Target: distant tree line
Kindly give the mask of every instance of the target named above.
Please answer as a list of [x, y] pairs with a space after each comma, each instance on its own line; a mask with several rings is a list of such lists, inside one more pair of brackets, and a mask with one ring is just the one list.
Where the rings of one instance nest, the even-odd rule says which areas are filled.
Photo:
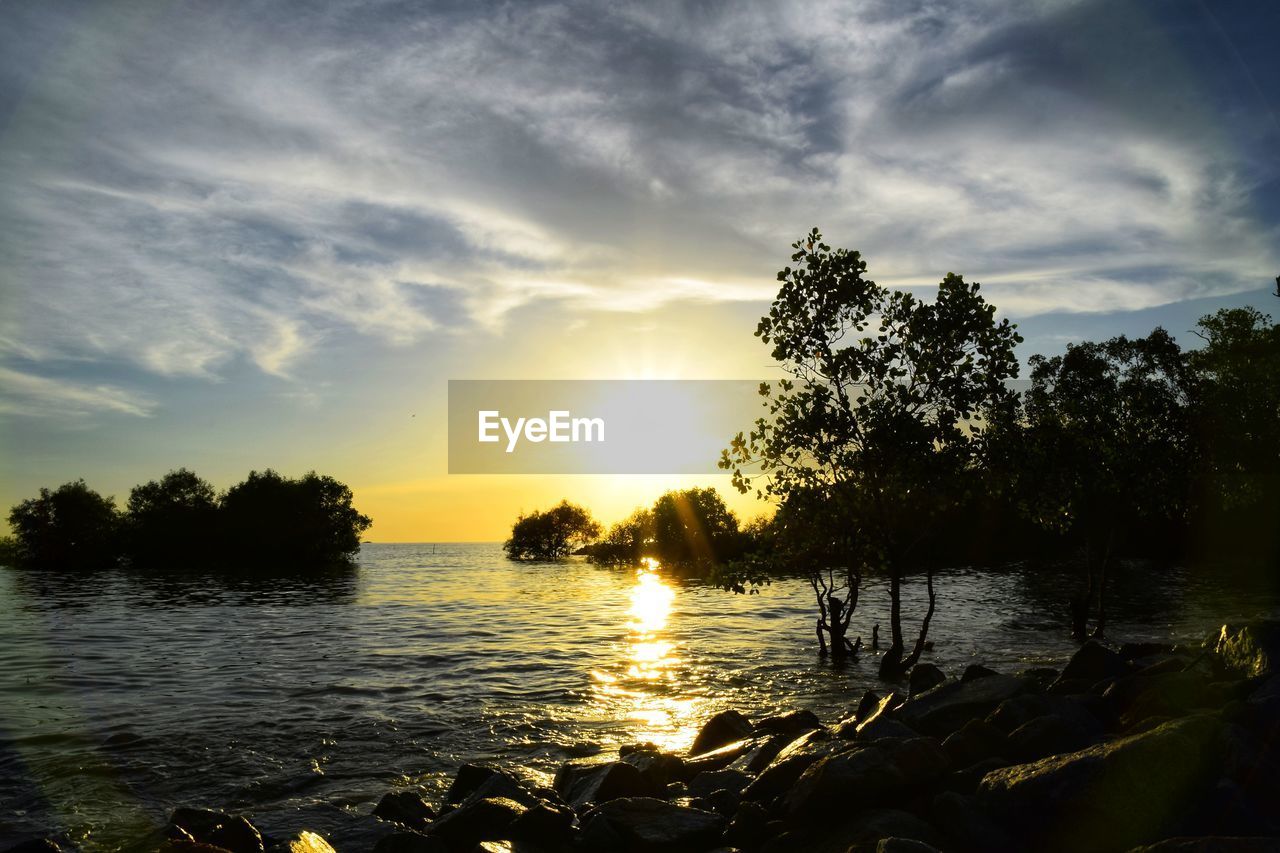
[[272, 470], [250, 472], [246, 479], [219, 495], [209, 483], [183, 467], [133, 489], [122, 512], [111, 497], [103, 497], [80, 480], [52, 489], [41, 489], [39, 495], [12, 507], [8, 519], [13, 532], [5, 558], [25, 568], [77, 571], [121, 565], [148, 568], [228, 567], [315, 568], [348, 563], [360, 548], [360, 536], [372, 523], [352, 506], [352, 490], [334, 478], [311, 472], [297, 479], [285, 477]]

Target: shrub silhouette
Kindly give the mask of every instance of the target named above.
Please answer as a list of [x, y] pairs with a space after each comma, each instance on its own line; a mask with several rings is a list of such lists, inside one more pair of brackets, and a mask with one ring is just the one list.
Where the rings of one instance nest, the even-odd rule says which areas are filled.
[[77, 571], [112, 565], [118, 561], [120, 554], [120, 518], [112, 498], [103, 496], [89, 488], [82, 479], [61, 486], [54, 490], [42, 488], [38, 497], [26, 500], [11, 509], [8, 519], [14, 533], [13, 553], [19, 564], [39, 568], [54, 568]]
[[508, 560], [553, 560], [562, 558], [595, 539], [600, 534], [600, 525], [593, 520], [588, 511], [567, 501], [563, 502], [548, 510], [520, 516], [513, 526], [511, 538], [503, 544]]

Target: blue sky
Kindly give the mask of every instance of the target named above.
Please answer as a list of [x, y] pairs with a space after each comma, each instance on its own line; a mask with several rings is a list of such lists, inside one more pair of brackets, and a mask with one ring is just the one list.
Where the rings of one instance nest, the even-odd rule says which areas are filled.
[[384, 511], [391, 538], [450, 538], [449, 507], [466, 494], [498, 516], [544, 496], [527, 484], [451, 482], [443, 474], [443, 395], [447, 378], [751, 377], [768, 375], [767, 353], [750, 335], [794, 239], [817, 224], [834, 244], [862, 250], [877, 281], [926, 293], [949, 270], [971, 278], [1028, 336], [1023, 355], [1162, 323], [1185, 340], [1196, 317], [1227, 304], [1280, 308], [1269, 292], [1280, 269], [1280, 8], [1272, 3], [970, 2], [120, 3], [5, 2], [0, 12], [0, 498], [5, 504], [78, 475], [121, 497], [130, 485], [185, 463], [224, 486], [253, 467], [333, 471]]

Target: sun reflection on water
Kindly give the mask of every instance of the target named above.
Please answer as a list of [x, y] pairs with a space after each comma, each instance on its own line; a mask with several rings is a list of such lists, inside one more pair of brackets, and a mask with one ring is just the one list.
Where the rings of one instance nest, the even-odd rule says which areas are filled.
[[624, 657], [618, 673], [597, 671], [593, 672], [597, 696], [604, 713], [624, 716], [635, 726], [635, 740], [653, 742], [664, 748], [677, 749], [687, 746], [694, 734], [698, 699], [680, 697], [679, 661], [674, 644], [664, 635], [677, 592], [663, 580], [658, 561], [648, 558], [636, 570], [635, 585], [631, 588], [626, 637], [623, 646]]

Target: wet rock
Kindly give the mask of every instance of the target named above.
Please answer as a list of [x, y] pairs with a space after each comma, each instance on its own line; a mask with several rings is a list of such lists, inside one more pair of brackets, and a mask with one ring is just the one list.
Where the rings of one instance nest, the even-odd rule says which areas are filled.
[[755, 849], [769, 834], [766, 828], [770, 819], [767, 810], [756, 802], [741, 802], [729, 823], [723, 838], [725, 843], [745, 849]]
[[864, 716], [860, 718], [852, 725], [848, 725], [848, 720], [841, 723], [837, 729], [837, 736], [849, 738], [856, 737], [859, 728], [872, 722], [879, 718], [888, 716], [902, 705], [904, 699], [896, 692], [891, 692], [878, 700], [875, 706]]
[[812, 729], [807, 731], [782, 733], [770, 736], [765, 740], [752, 747], [730, 763], [729, 768], [749, 773], [754, 775], [760, 772], [766, 767], [788, 746], [800, 738], [812, 732], [821, 732], [825, 733], [825, 729]]
[[705, 806], [706, 810], [712, 811], [728, 819], [734, 815], [741, 801], [739, 793], [729, 790], [721, 789], [709, 793], [705, 798]]
[[689, 792], [694, 796], [705, 797], [715, 791], [726, 790], [739, 794], [753, 779], [746, 773], [731, 769], [705, 772], [699, 774], [688, 783]]
[[935, 797], [929, 809], [930, 821], [945, 837], [948, 842], [945, 847], [968, 853], [1011, 853], [1024, 850], [1003, 828], [993, 821], [977, 807], [972, 798], [951, 792], [945, 792]]
[[879, 705], [880, 701], [880, 697], [872, 691], [866, 690], [860, 700], [853, 715], [855, 722], [861, 722], [871, 715]]
[[748, 754], [768, 741], [764, 738], [751, 738], [732, 742], [713, 750], [685, 760], [685, 772], [687, 777], [691, 778], [701, 772], [722, 769]]
[[265, 849], [261, 833], [244, 817], [209, 810], [189, 808], [178, 808], [171, 814], [170, 823], [184, 830], [197, 842], [223, 848], [233, 853], [260, 853]]
[[1084, 750], [990, 772], [982, 781], [977, 801], [998, 819], [1004, 821], [1032, 847], [1052, 851], [1120, 851], [1170, 835], [1175, 823], [1207, 788], [1207, 755], [1223, 726], [1210, 717], [1192, 717], [1163, 725], [1149, 732], [1094, 746]]
[[718, 713], [705, 723], [695, 739], [690, 751], [690, 755], [697, 756], [751, 736], [753, 732], [753, 727], [749, 719], [739, 711], [731, 709]]
[[429, 829], [428, 834], [446, 841], [450, 847], [469, 849], [484, 840], [500, 840], [508, 837], [510, 827], [528, 810], [527, 806], [509, 798], [493, 797], [466, 801], [434, 822]]
[[52, 839], [42, 838], [40, 839], [34, 839], [22, 842], [12, 847], [6, 848], [5, 853], [61, 853], [61, 849]]
[[398, 791], [385, 794], [372, 812], [374, 816], [400, 824], [408, 828], [420, 831], [424, 830], [435, 817], [435, 811], [414, 791]]
[[968, 720], [987, 716], [1003, 701], [1028, 691], [1030, 685], [1024, 680], [1009, 676], [996, 675], [967, 682], [949, 682], [917, 698], [911, 699], [896, 712], [896, 718], [923, 733], [944, 737], [963, 726]]
[[857, 739], [861, 741], [872, 741], [887, 738], [894, 738], [901, 739], [918, 737], [920, 733], [904, 723], [883, 715], [880, 715], [859, 725], [855, 731]]
[[1115, 652], [1095, 641], [1089, 640], [1077, 650], [1061, 673], [1057, 683], [1074, 680], [1095, 683], [1107, 678], [1125, 675], [1132, 671], [1132, 665]]
[[866, 849], [877, 850], [880, 842], [889, 838], [925, 844], [925, 849], [935, 849], [943, 843], [939, 832], [926, 821], [907, 811], [886, 808], [861, 811], [840, 826], [840, 836], [853, 844], [850, 849], [863, 849], [862, 845], [872, 842]]
[[1004, 757], [1009, 751], [1009, 743], [1006, 734], [993, 724], [985, 720], [975, 720], [967, 722], [958, 730], [947, 737], [942, 743], [943, 749], [947, 754], [953, 766], [966, 767], [987, 759]]
[[1150, 717], [1167, 717], [1184, 716], [1193, 709], [1209, 707], [1214, 704], [1215, 695], [1209, 690], [1209, 684], [1202, 676], [1189, 672], [1168, 672], [1151, 675], [1143, 674], [1118, 679], [1102, 694], [1118, 717], [1122, 728], [1128, 728]]
[[697, 851], [713, 846], [720, 837], [725, 825], [724, 817], [714, 813], [678, 806], [653, 798], [635, 797], [618, 799], [599, 805], [583, 816], [584, 822], [604, 821], [609, 833], [621, 842], [620, 847], [588, 849], [611, 849], [628, 853], [645, 853], [649, 851]]
[[1240, 626], [1223, 625], [1218, 633], [1213, 649], [1217, 664], [1223, 669], [1244, 677], [1270, 676], [1280, 672], [1280, 620], [1264, 620]]
[[1031, 720], [1015, 729], [1008, 737], [1008, 755], [1020, 762], [1031, 762], [1054, 755], [1075, 752], [1089, 746], [1094, 740], [1091, 732], [1071, 718], [1052, 715], [1045, 715]]
[[572, 828], [575, 816], [571, 809], [543, 801], [531, 806], [510, 825], [508, 832], [511, 839], [528, 842], [545, 847], [554, 848], [568, 843], [572, 836]]
[[999, 673], [991, 669], [979, 664], [971, 664], [965, 668], [960, 680], [965, 683], [987, 677], [999, 675]]
[[744, 799], [765, 803], [771, 802], [789, 790], [805, 771], [822, 757], [855, 748], [854, 744], [846, 741], [830, 740], [823, 732], [812, 732], [782, 750], [776, 759], [750, 783], [743, 793]]
[[450, 853], [448, 844], [440, 838], [422, 835], [412, 832], [397, 832], [386, 836], [379, 840], [374, 848], [374, 853]]
[[955, 792], [968, 795], [976, 792], [983, 778], [989, 773], [995, 770], [1010, 766], [1011, 762], [1006, 759], [998, 757], [991, 757], [961, 768], [950, 773], [946, 779], [946, 787]]
[[674, 782], [684, 781], [688, 778], [684, 760], [679, 756], [661, 751], [656, 748], [645, 750], [635, 749], [627, 751], [622, 757], [623, 761], [636, 767], [647, 781], [656, 789], [661, 789]]
[[754, 726], [755, 732], [773, 735], [799, 733], [822, 727], [821, 721], [810, 711], [801, 709], [791, 711], [784, 714], [767, 717]]
[[948, 678], [937, 666], [929, 663], [921, 663], [913, 667], [909, 676], [908, 691], [908, 697], [916, 697], [946, 682]]
[[1094, 733], [1101, 733], [1104, 725], [1091, 709], [1090, 705], [1101, 705], [1101, 700], [1095, 697], [1087, 697], [1034, 694], [1024, 694], [1005, 700], [985, 719], [1008, 734], [1025, 723], [1042, 716], [1051, 715], [1069, 719]]
[[655, 785], [634, 765], [625, 761], [618, 761], [596, 764], [582, 764], [568, 763], [562, 766], [556, 775], [553, 787], [565, 802], [577, 809], [581, 809], [592, 803], [600, 803], [623, 797], [652, 796], [661, 792], [661, 787]]
[[910, 788], [938, 779], [947, 771], [949, 764], [938, 742], [926, 737], [902, 741], [883, 741], [847, 752], [824, 757], [805, 770], [785, 798], [784, 807], [792, 818], [807, 819], [851, 802], [867, 805], [876, 805], [889, 802]]
[[1270, 837], [1238, 837], [1215, 836], [1211, 837], [1185, 837], [1169, 838], [1151, 845], [1135, 847], [1128, 853], [1280, 853], [1280, 838]]
[[273, 844], [270, 850], [276, 853], [336, 853], [333, 847], [320, 835], [311, 831], [303, 830], [294, 836], [277, 844]]
[[469, 799], [481, 799], [489, 797], [506, 797], [528, 805], [537, 799], [517, 777], [507, 771], [485, 765], [465, 764], [459, 770], [445, 797], [445, 804], [459, 804]]
[[889, 837], [878, 840], [874, 853], [939, 853], [937, 848], [924, 842], [907, 838]]

